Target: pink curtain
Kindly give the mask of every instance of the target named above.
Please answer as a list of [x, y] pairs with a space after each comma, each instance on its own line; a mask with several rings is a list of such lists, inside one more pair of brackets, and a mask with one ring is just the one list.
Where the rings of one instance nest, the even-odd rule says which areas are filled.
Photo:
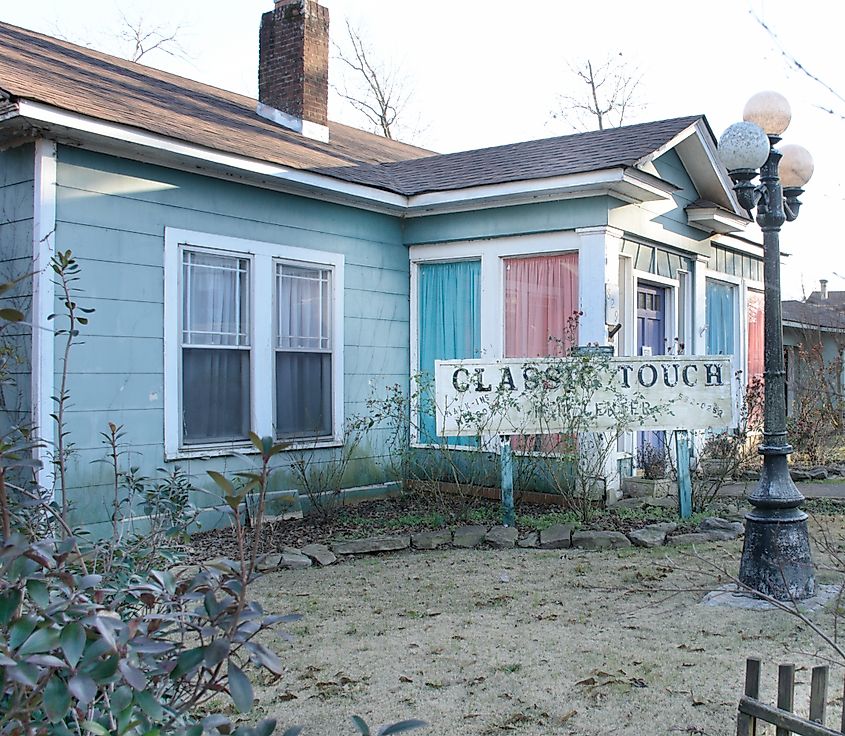
[[764, 297], [762, 293], [749, 291], [747, 295], [748, 311], [748, 370], [747, 383], [756, 378], [762, 378], [764, 371]]
[[[569, 254], [507, 259], [505, 263], [505, 357], [541, 357], [565, 355], [573, 344], [577, 344], [578, 280], [578, 254]], [[542, 436], [515, 436], [511, 438], [511, 446], [518, 452], [538, 451], [549, 452], [562, 451], [562, 447], [571, 444], [563, 435], [554, 434]]]
[[558, 255], [506, 259], [505, 265], [505, 357], [542, 357], [565, 354], [572, 344], [577, 342], [578, 280], [578, 253]]

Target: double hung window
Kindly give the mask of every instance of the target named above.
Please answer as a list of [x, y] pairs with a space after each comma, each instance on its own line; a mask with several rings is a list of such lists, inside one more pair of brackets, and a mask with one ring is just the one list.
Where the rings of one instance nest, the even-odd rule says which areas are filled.
[[165, 442], [167, 457], [222, 452], [247, 441], [249, 432], [312, 443], [336, 442], [342, 419], [342, 297], [344, 259], [341, 255], [226, 237], [167, 229], [165, 239]]
[[276, 321], [275, 372], [276, 429], [278, 437], [287, 438], [332, 436], [332, 339], [331, 335], [332, 269], [276, 263]]
[[250, 380], [249, 259], [234, 256], [188, 250], [182, 252], [182, 345], [181, 349], [182, 437], [185, 445], [236, 441], [246, 438], [249, 427]]

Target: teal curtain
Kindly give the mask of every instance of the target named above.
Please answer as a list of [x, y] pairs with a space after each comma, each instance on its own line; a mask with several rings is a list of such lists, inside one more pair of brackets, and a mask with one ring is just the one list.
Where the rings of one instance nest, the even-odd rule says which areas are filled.
[[707, 330], [706, 349], [708, 354], [733, 355], [735, 350], [735, 287], [723, 282], [708, 280], [706, 284], [706, 320]]
[[[418, 294], [419, 368], [424, 385], [430, 385], [433, 392], [434, 360], [442, 360], [480, 357], [480, 261], [464, 261], [451, 263], [424, 264], [419, 267]], [[435, 419], [433, 411], [423, 411], [420, 417], [421, 441], [432, 441], [435, 436]], [[475, 444], [475, 438], [454, 438], [449, 440], [450, 444], [463, 445]]]

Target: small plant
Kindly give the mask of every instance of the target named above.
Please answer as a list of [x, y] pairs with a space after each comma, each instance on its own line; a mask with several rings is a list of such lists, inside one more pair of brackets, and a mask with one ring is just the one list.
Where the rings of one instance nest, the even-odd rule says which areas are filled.
[[50, 262], [50, 266], [56, 277], [55, 285], [60, 289], [59, 298], [65, 310], [63, 315], [52, 314], [46, 319], [55, 320], [61, 315], [66, 321], [66, 327], [54, 329], [55, 337], [64, 337], [64, 345], [62, 351], [62, 368], [59, 389], [57, 395], [53, 397], [55, 410], [52, 416], [56, 424], [56, 443], [53, 460], [57, 470], [61, 504], [62, 520], [66, 523], [68, 519], [69, 504], [67, 484], [67, 462], [73, 448], [66, 425], [66, 412], [69, 407], [70, 397], [68, 386], [69, 364], [70, 353], [80, 333], [79, 327], [87, 325], [88, 319], [86, 315], [92, 313], [93, 309], [80, 307], [75, 300], [79, 289], [73, 285], [80, 279], [80, 267], [70, 250], [57, 252]]
[[324, 520], [328, 520], [342, 504], [342, 493], [347, 472], [359, 447], [375, 423], [375, 419], [369, 416], [353, 416], [348, 419], [344, 427], [341, 447], [321, 450], [318, 446], [319, 438], [315, 438], [313, 442], [290, 450], [288, 454], [290, 469], [296, 484], [306, 494], [312, 510], [317, 512]]
[[662, 444], [653, 444], [645, 440], [637, 450], [637, 467], [641, 469], [645, 478], [649, 480], [661, 480], [666, 478], [670, 465], [669, 453], [666, 447]]

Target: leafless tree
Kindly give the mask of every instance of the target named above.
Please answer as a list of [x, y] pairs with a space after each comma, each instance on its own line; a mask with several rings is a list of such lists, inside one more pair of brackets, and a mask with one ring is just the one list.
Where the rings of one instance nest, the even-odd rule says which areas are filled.
[[182, 29], [180, 25], [168, 26], [161, 24], [152, 24], [142, 16], [132, 18], [121, 12], [122, 25], [116, 36], [127, 45], [129, 52], [127, 56], [131, 61], [140, 62], [144, 57], [152, 52], [157, 51], [180, 58], [185, 58], [186, 53], [179, 42], [178, 38]]
[[139, 63], [149, 55], [158, 52], [185, 60], [190, 57], [178, 40], [185, 30], [181, 24], [153, 24], [143, 15], [130, 16], [121, 9], [117, 9], [118, 18], [101, 23], [97, 30], [89, 29], [79, 29], [73, 33], [67, 33], [65, 28], [55, 25], [51, 33], [58, 38], [85, 46], [108, 50], [115, 55]]
[[638, 99], [639, 87], [643, 77], [637, 68], [628, 64], [620, 53], [598, 63], [589, 58], [569, 65], [569, 69], [574, 78], [579, 91], [572, 94], [560, 95], [558, 107], [552, 114], [553, 119], [560, 120], [579, 132], [597, 128], [602, 130], [608, 127], [617, 127], [626, 123], [626, 117], [635, 109], [645, 107]]
[[332, 85], [338, 95], [345, 100], [368, 120], [375, 132], [389, 139], [395, 139], [401, 119], [411, 96], [410, 86], [400, 67], [379, 61], [361, 31], [347, 20], [345, 36], [342, 43], [333, 43], [336, 59], [342, 63], [341, 83]]
[[821, 77], [810, 70], [786, 47], [774, 29], [753, 11], [749, 11], [752, 16], [758, 24], [768, 35], [788, 66], [798, 72], [823, 89], [825, 93], [830, 98], [829, 102], [816, 104], [819, 109], [844, 121], [845, 119], [845, 96]]

